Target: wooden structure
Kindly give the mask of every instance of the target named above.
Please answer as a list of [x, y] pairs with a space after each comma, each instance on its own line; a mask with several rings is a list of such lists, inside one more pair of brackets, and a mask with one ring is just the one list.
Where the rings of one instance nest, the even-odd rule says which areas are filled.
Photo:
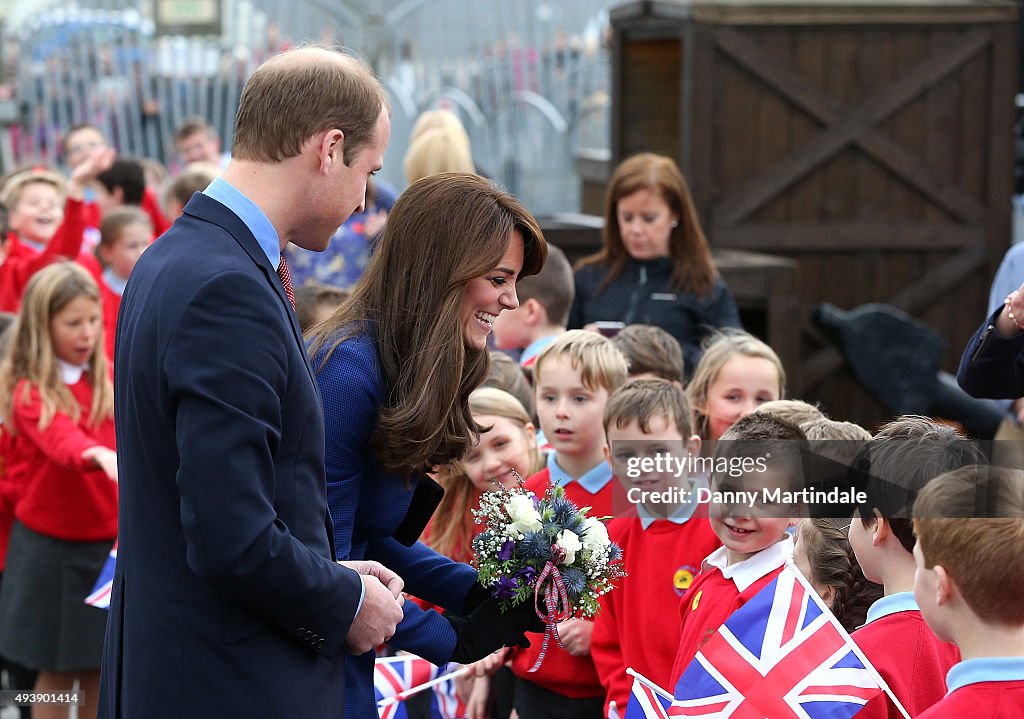
[[824, 300], [848, 309], [870, 301], [892, 304], [939, 328], [950, 340], [949, 369], [984, 313], [990, 278], [1010, 241], [1013, 97], [1016, 90], [1016, 7], [1012, 1], [890, 0], [831, 2], [824, 0], [697, 0], [689, 3], [642, 0], [612, 10], [613, 55], [611, 160], [602, 173], [591, 171], [584, 183], [585, 212], [602, 214], [595, 201], [611, 167], [628, 155], [648, 149], [675, 157], [686, 174], [712, 246], [781, 255], [799, 261], [799, 309], [790, 320], [802, 329], [795, 394], [820, 402], [834, 415], [872, 425], [890, 414], [854, 384], [840, 358], [810, 327], [810, 310]]

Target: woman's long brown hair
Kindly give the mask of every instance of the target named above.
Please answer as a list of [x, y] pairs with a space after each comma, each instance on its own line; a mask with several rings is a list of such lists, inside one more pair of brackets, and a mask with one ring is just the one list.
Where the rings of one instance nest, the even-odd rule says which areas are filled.
[[470, 280], [492, 271], [505, 254], [514, 230], [521, 233], [524, 243], [524, 263], [518, 278], [538, 273], [546, 258], [547, 245], [534, 217], [513, 197], [478, 176], [462, 173], [443, 173], [416, 181], [399, 197], [391, 211], [376, 250], [351, 295], [329, 320], [314, 328], [310, 338], [310, 356], [324, 356], [316, 371], [320, 371], [340, 342], [363, 330], [372, 334], [385, 391], [372, 441], [375, 455], [385, 470], [401, 474], [415, 474], [464, 456], [479, 434], [468, 405], [469, 394], [485, 379], [488, 369], [487, 352], [465, 347], [460, 310], [465, 287]]
[[617, 210], [619, 200], [640, 190], [648, 189], [660, 196], [678, 217], [678, 226], [672, 229], [669, 241], [669, 250], [673, 263], [672, 280], [677, 289], [703, 296], [710, 292], [718, 275], [686, 181], [675, 162], [671, 158], [651, 153], [641, 153], [625, 159], [616, 169], [609, 183], [606, 195], [603, 236], [604, 244], [600, 251], [583, 259], [577, 264], [577, 268], [594, 264], [608, 267], [609, 271], [600, 285], [601, 292], [622, 273], [629, 259], [619, 228]]

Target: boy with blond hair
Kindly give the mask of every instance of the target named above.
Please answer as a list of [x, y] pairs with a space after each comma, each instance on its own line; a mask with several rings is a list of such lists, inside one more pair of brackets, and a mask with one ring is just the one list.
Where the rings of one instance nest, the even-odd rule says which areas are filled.
[[[609, 395], [626, 382], [627, 361], [606, 336], [582, 330], [573, 330], [563, 334], [542, 350], [533, 366], [537, 415], [544, 433], [554, 450], [548, 456], [547, 467], [526, 481], [526, 488], [541, 496], [552, 486], [563, 486], [567, 498], [578, 507], [591, 506], [590, 516], [603, 517], [613, 514], [613, 505], [621, 492], [605, 459], [605, 439], [602, 422]], [[551, 643], [539, 670], [529, 672], [539, 655], [543, 637], [530, 633], [531, 647], [515, 652], [511, 667], [517, 678], [514, 705], [520, 717], [535, 719], [599, 719], [603, 716], [604, 692], [590, 654], [592, 620], [571, 619], [559, 625], [558, 630], [564, 649]]]
[[574, 295], [574, 280], [571, 266], [562, 250], [549, 244], [547, 260], [539, 273], [520, 279], [517, 283], [518, 308], [501, 312], [493, 323], [495, 346], [502, 350], [521, 350], [519, 361], [521, 366], [528, 369], [534, 365], [541, 350], [565, 331]]
[[[733, 613], [749, 601], [788, 565], [792, 566], [793, 542], [787, 531], [792, 522], [791, 507], [755, 501], [753, 505], [717, 503], [709, 505], [711, 528], [723, 545], [704, 560], [700, 572], [678, 605], [681, 618], [680, 636], [669, 688], [674, 688], [697, 653]], [[716, 471], [712, 473], [711, 488], [714, 492], [756, 491], [779, 488], [785, 491], [803, 489], [802, 454], [807, 446], [804, 435], [797, 426], [768, 414], [755, 412], [738, 419], [720, 438], [714, 455]], [[752, 471], [733, 471], [724, 467], [752, 466]]]
[[692, 582], [705, 558], [722, 544], [712, 530], [705, 509], [692, 501], [679, 501], [678, 490], [692, 490], [690, 477], [671, 471], [644, 471], [642, 460], [664, 455], [682, 460], [700, 456], [700, 439], [693, 433], [691, 408], [683, 390], [676, 383], [662, 379], [633, 379], [610, 396], [604, 417], [608, 461], [626, 492], [631, 511], [607, 524], [610, 539], [623, 548], [623, 561], [627, 576], [617, 589], [601, 597], [601, 610], [595, 620], [591, 649], [597, 671], [606, 692], [606, 713], [623, 712], [630, 695], [631, 679], [625, 672], [629, 666], [660, 685], [667, 686], [679, 639], [679, 624], [664, 620], [677, 614], [680, 600]]
[[956, 643], [963, 659], [947, 673], [948, 694], [921, 715], [919, 719], [941, 719], [979, 716], [991, 719], [1016, 719], [1024, 714], [1024, 578], [1024, 471], [973, 465], [935, 478], [920, 492], [914, 507], [914, 527], [916, 535], [914, 593], [926, 622], [939, 639]]
[[[952, 429], [924, 417], [907, 415], [888, 423], [861, 449], [854, 461], [854, 481], [866, 494], [866, 502], [858, 505], [849, 529], [849, 541], [866, 578], [883, 586], [883, 596], [868, 609], [866, 624], [851, 635], [911, 716], [916, 716], [943, 697], [945, 673], [960, 659], [956, 646], [940, 641], [926, 625], [914, 596], [914, 539], [911, 512], [917, 494], [935, 477], [961, 467], [979, 463], [984, 459], [975, 444]], [[858, 715], [858, 719], [896, 719], [903, 716], [889, 697], [883, 694], [870, 699]]]

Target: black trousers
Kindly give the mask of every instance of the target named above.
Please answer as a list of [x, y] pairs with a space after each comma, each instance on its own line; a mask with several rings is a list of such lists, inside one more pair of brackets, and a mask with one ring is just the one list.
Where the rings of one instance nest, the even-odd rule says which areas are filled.
[[522, 678], [517, 678], [514, 694], [514, 706], [520, 719], [603, 719], [604, 696], [579, 699], [570, 697], [554, 692]]

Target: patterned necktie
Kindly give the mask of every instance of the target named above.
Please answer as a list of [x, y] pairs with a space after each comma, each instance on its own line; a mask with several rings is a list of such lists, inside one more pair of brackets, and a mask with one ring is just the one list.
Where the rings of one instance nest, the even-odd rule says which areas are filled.
[[295, 308], [295, 298], [291, 280], [290, 271], [285, 257], [282, 253], [280, 257], [280, 262], [277, 269], [277, 273], [281, 281], [283, 287], [293, 309]]

